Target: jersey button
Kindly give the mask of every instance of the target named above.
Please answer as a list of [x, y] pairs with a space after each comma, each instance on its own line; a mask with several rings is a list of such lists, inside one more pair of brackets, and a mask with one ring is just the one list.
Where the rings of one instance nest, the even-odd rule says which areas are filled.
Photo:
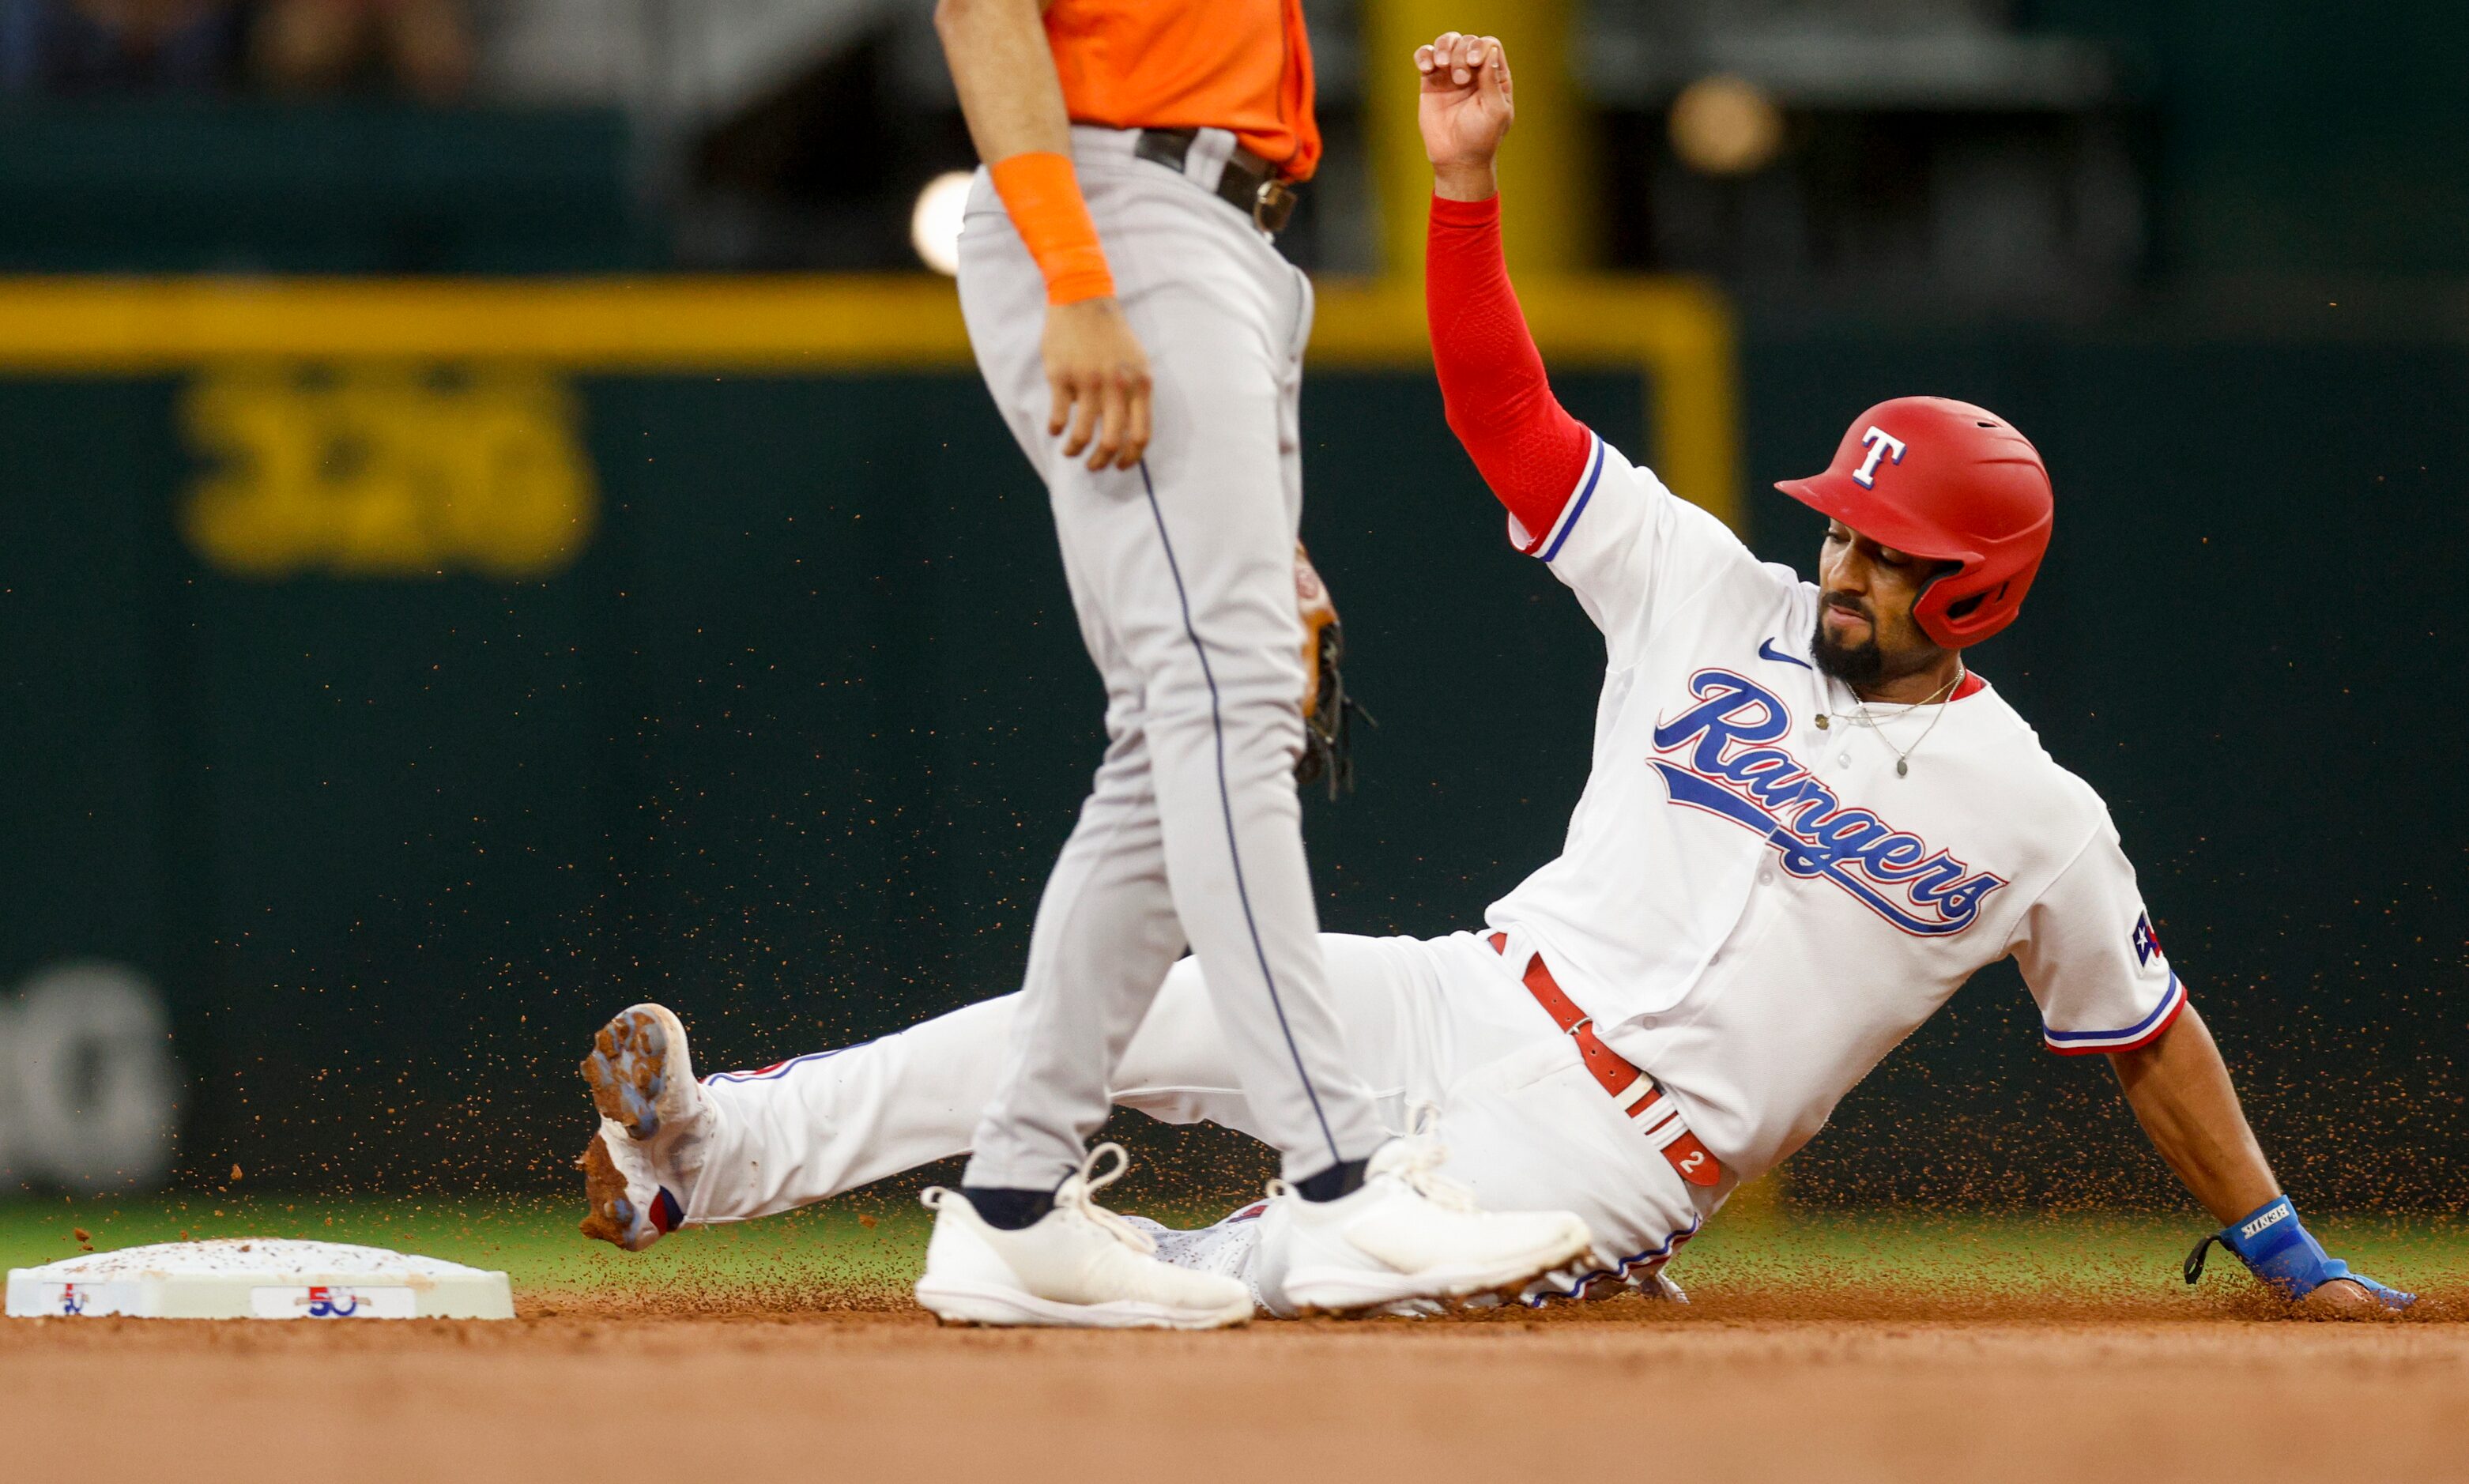
[[1842, 765], [1846, 766], [1850, 765], [1852, 760], [1847, 752], [1839, 755], [1837, 760], [1838, 765]]
[[1762, 870], [1759, 874], [1758, 880], [1761, 885], [1772, 885], [1775, 879], [1774, 872], [1769, 868]]

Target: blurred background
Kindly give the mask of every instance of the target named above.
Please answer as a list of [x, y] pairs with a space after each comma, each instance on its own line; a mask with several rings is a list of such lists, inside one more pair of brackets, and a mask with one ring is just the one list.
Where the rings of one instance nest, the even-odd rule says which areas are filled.
[[[968, 366], [942, 263], [970, 150], [923, 0], [0, 0], [0, 1192], [524, 1190], [556, 1187], [590, 1126], [574, 1063], [608, 1013], [657, 996], [685, 1013], [706, 1070], [843, 1043], [1014, 985], [1036, 893], [1097, 756], [1098, 692], [1077, 644], [1039, 491]], [[2463, 1197], [2469, 948], [2460, 600], [2469, 524], [2469, 27], [2435, 0], [2358, 9], [2262, 0], [1308, 0], [1328, 158], [1282, 246], [1320, 280], [1324, 308], [1306, 410], [1309, 540], [1346, 612], [1357, 688], [1377, 716], [1357, 797], [1307, 806], [1327, 925], [1350, 932], [1447, 932], [1554, 852], [1583, 777], [1601, 647], [1549, 576], [1501, 544], [1498, 514], [1441, 422], [1416, 308], [1423, 195], [1406, 53], [1442, 28], [1497, 31], [1516, 58], [1522, 113], [1507, 171], [1511, 255], [1570, 405], [1775, 559], [1810, 570], [1819, 526], [1766, 485], [1823, 466], [1849, 418], [1885, 396], [1938, 392], [1996, 406], [2040, 443], [2061, 493], [2057, 545], [2023, 622], [1975, 660], [2111, 805], [2171, 952], [2227, 1048], [2292, 1192], [2314, 1207], [2457, 1211]], [[2027, 995], [2001, 966], [1891, 1059], [1787, 1174], [1793, 1202], [2182, 1205], [2096, 1062], [2045, 1057]]]

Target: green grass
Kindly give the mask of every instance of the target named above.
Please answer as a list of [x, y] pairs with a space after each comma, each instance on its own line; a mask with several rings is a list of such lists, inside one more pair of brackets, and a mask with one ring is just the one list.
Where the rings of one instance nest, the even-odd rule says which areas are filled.
[[[465, 1201], [196, 1198], [0, 1202], [0, 1267], [32, 1266], [77, 1254], [76, 1229], [86, 1229], [98, 1250], [208, 1236], [305, 1237], [384, 1246], [506, 1271], [519, 1291], [536, 1293], [611, 1288], [690, 1292], [755, 1288], [897, 1290], [914, 1276], [928, 1229], [926, 1213], [905, 1200], [838, 1203], [742, 1225], [680, 1234], [647, 1254], [626, 1255], [575, 1234], [576, 1202], [525, 1198]], [[1818, 1284], [1931, 1292], [2023, 1290], [2083, 1295], [2183, 1291], [2176, 1274], [2200, 1227], [2190, 1220], [2122, 1215], [1990, 1216], [1895, 1212], [1865, 1215], [1752, 1213], [1714, 1223], [1674, 1261], [1673, 1274], [1694, 1288], [1738, 1291]], [[2449, 1217], [2330, 1217], [2310, 1222], [2335, 1253], [2388, 1282], [2421, 1289], [2469, 1289], [2469, 1222]], [[2233, 1274], [2236, 1264], [2216, 1253], [2214, 1272]]]
[[530, 1198], [445, 1201], [428, 1199], [324, 1200], [270, 1197], [242, 1199], [211, 1198], [0, 1202], [0, 1267], [31, 1267], [78, 1254], [77, 1229], [85, 1229], [98, 1251], [192, 1238], [246, 1237], [304, 1238], [375, 1245], [505, 1271], [518, 1291], [586, 1290], [610, 1286], [692, 1289], [755, 1285], [881, 1287], [909, 1281], [922, 1256], [928, 1226], [923, 1209], [839, 1203], [754, 1222], [680, 1234], [646, 1254], [626, 1254], [577, 1234], [580, 1201]]
[[[2206, 1227], [2197, 1219], [2111, 1213], [1995, 1216], [1894, 1211], [1865, 1214], [1777, 1214], [1727, 1225], [1719, 1219], [1673, 1263], [1673, 1271], [1684, 1284], [1729, 1289], [1773, 1288], [1784, 1284], [1879, 1287], [1904, 1290], [2027, 1290], [2082, 1297], [2183, 1293], [2182, 1261]], [[2452, 1217], [2331, 1216], [2308, 1221], [2329, 1250], [2362, 1271], [2403, 1288], [2457, 1290], [2469, 1284], [2469, 1224]], [[2206, 1285], [2247, 1282], [2234, 1258], [2215, 1248], [2207, 1267]]]

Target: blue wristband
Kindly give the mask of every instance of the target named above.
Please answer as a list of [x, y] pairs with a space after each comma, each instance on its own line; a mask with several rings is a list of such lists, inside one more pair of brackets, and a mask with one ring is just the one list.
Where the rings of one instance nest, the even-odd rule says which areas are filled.
[[2186, 1261], [2184, 1275], [2189, 1286], [2199, 1281], [2209, 1246], [2216, 1242], [2231, 1250], [2257, 1279], [2292, 1302], [2303, 1298], [2326, 1282], [2344, 1279], [2358, 1284], [2391, 1309], [2407, 1308], [2415, 1297], [2391, 1289], [2372, 1279], [2350, 1271], [2344, 1261], [2331, 1257], [2302, 1224], [2290, 1199], [2284, 1194], [2199, 1243]]

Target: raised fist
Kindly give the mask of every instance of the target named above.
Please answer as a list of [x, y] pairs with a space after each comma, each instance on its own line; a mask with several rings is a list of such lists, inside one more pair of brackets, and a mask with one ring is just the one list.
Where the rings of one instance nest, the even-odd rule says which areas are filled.
[[1496, 37], [1461, 34], [1452, 31], [1416, 51], [1415, 61], [1421, 80], [1418, 119], [1428, 157], [1437, 171], [1488, 170], [1514, 116], [1511, 82], [1504, 49]]

